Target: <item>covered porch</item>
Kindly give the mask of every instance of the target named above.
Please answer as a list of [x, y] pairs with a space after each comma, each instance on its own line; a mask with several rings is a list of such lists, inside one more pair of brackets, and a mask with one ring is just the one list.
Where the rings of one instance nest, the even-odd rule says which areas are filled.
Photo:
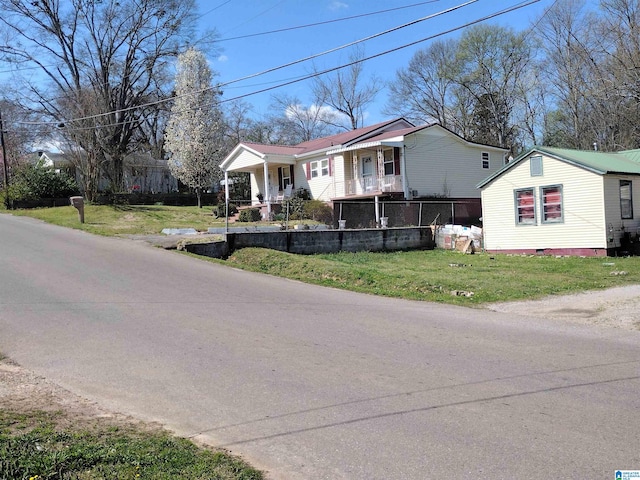
[[[252, 206], [259, 206], [268, 217], [272, 212], [272, 205], [281, 203], [290, 197], [294, 187], [295, 165], [296, 161], [293, 155], [288, 154], [287, 147], [277, 146], [266, 146], [274, 150], [273, 152], [260, 151], [253, 148], [253, 145], [242, 145], [240, 149], [233, 152], [221, 166], [225, 175], [225, 181], [228, 181], [228, 172], [244, 172], [250, 174], [251, 194], [250, 202]], [[255, 146], [263, 148], [265, 146]]]
[[342, 149], [344, 167], [344, 184], [336, 189], [335, 196], [341, 198], [357, 196], [365, 197], [386, 194], [398, 194], [406, 197], [405, 182], [402, 165], [403, 161], [403, 148], [393, 143], [384, 144], [380, 141], [373, 144], [362, 144]]

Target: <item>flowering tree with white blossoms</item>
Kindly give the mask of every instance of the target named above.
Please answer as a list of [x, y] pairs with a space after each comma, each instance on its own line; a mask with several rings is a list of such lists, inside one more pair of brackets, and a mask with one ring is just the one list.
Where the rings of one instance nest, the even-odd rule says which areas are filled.
[[213, 183], [221, 178], [221, 171], [219, 167], [224, 147], [224, 125], [222, 112], [218, 105], [219, 90], [211, 85], [212, 73], [202, 52], [190, 47], [185, 53], [178, 56], [177, 71], [175, 79], [175, 99], [165, 133], [165, 149], [169, 155], [169, 167], [173, 175], [182, 182], [195, 190], [198, 201], [198, 207], [202, 208], [201, 197], [202, 191], [208, 189]]

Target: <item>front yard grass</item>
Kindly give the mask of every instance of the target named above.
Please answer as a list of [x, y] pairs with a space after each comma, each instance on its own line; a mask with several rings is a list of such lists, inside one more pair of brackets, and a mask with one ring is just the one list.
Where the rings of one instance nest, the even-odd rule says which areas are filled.
[[206, 231], [209, 227], [224, 226], [225, 222], [224, 218], [217, 219], [213, 216], [212, 207], [199, 208], [195, 207], [152, 205], [114, 205], [110, 206], [85, 204], [85, 224], [80, 224], [78, 216], [78, 211], [72, 206], [18, 210], [7, 212], [16, 215], [21, 215], [40, 219], [46, 222], [61, 226], [83, 230], [91, 233], [108, 236], [134, 234], [159, 234], [163, 228], [193, 228], [199, 231]]
[[640, 257], [598, 258], [504, 255], [493, 255], [478, 253], [472, 255], [440, 250], [379, 253], [361, 252], [303, 256], [256, 248], [247, 248], [236, 251], [227, 261], [214, 260], [243, 269], [275, 275], [310, 283], [366, 293], [407, 299], [473, 306], [496, 302], [541, 298], [548, 295], [567, 294], [640, 283]]

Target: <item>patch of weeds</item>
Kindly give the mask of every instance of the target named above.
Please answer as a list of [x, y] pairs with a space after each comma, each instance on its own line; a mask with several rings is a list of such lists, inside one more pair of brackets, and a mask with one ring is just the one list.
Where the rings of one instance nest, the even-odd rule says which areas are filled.
[[0, 416], [0, 479], [80, 479], [84, 480], [105, 479], [130, 479], [143, 478], [163, 480], [178, 479], [261, 480], [263, 475], [240, 460], [222, 452], [200, 448], [188, 440], [171, 436], [163, 431], [141, 431], [132, 426], [123, 427], [101, 426], [94, 428], [77, 427], [72, 430], [61, 430], [57, 422], [62, 414], [39, 412], [18, 413], [3, 410]]

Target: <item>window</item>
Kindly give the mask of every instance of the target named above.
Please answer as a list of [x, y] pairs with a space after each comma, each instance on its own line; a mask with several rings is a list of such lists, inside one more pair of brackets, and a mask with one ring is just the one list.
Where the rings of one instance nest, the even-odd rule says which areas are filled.
[[481, 154], [482, 164], [482, 168], [485, 169], [489, 169], [490, 167], [490, 156], [489, 152], [482, 152]]
[[623, 219], [632, 219], [633, 217], [632, 185], [632, 181], [628, 180], [620, 180], [620, 195], [621, 217]]
[[284, 167], [279, 167], [280, 187], [281, 190], [284, 190], [290, 184], [292, 184], [291, 173], [291, 168], [288, 166]]
[[543, 171], [542, 156], [534, 156], [530, 157], [530, 175], [533, 176], [541, 176], [543, 175]]
[[533, 188], [515, 190], [516, 225], [536, 225], [535, 206], [535, 197]]
[[384, 152], [384, 175], [386, 176], [390, 176], [395, 175], [395, 171], [393, 154], [393, 150], [387, 150], [385, 151]]
[[547, 186], [541, 188], [542, 214], [542, 223], [563, 223], [562, 186]]
[[321, 176], [329, 176], [329, 160], [327, 159], [317, 161], [310, 162], [311, 178], [315, 178]]

